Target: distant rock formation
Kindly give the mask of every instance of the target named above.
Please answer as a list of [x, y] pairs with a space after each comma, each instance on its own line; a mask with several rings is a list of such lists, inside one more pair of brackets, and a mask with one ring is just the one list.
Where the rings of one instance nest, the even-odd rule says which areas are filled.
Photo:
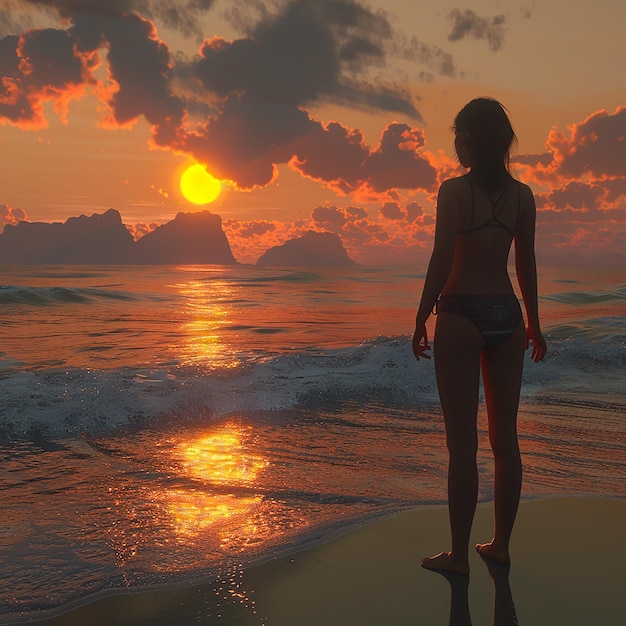
[[113, 208], [104, 213], [70, 218], [64, 223], [20, 222], [15, 225], [7, 225], [0, 237], [0, 264], [236, 264], [228, 241], [222, 229], [220, 217], [207, 211], [187, 214], [179, 213], [174, 220], [159, 227], [136, 242], [122, 222], [120, 213]]
[[193, 213], [178, 213], [174, 220], [160, 226], [137, 241], [135, 245], [135, 259], [137, 263], [152, 264], [218, 264], [223, 265], [236, 263], [227, 238], [222, 229], [220, 216], [207, 211]]
[[310, 231], [301, 237], [291, 239], [281, 245], [270, 248], [257, 260], [257, 265], [321, 266], [342, 266], [354, 264], [353, 260], [349, 258], [341, 240], [336, 233]]
[[6, 225], [0, 237], [0, 263], [9, 264], [92, 264], [125, 263], [131, 262], [134, 244], [133, 238], [123, 224], [119, 212], [111, 209], [104, 213], [70, 218], [65, 223], [21, 222], [14, 225]]

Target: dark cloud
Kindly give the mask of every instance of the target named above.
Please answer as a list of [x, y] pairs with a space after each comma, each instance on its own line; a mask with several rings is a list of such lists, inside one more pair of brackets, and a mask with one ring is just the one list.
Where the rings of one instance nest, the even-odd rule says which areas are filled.
[[535, 166], [540, 165], [546, 166], [551, 163], [553, 159], [552, 154], [548, 153], [544, 153], [540, 154], [525, 154], [517, 155], [512, 158], [512, 163], [519, 163], [525, 165]]
[[[110, 3], [82, 0], [51, 0], [42, 3], [56, 8], [71, 21], [69, 29], [33, 29], [25, 32], [19, 39], [8, 37], [0, 42], [0, 68], [2, 72], [5, 97], [0, 100], [0, 115], [25, 127], [45, 126], [40, 104], [45, 100], [53, 100], [63, 110], [70, 98], [82, 96], [86, 85], [94, 86], [111, 109], [111, 122], [120, 125], [132, 123], [142, 114], [152, 126], [154, 139], [158, 145], [170, 145], [185, 116], [184, 102], [172, 93], [170, 86], [171, 59], [167, 45], [158, 39], [154, 23], [134, 13], [121, 13], [135, 3], [118, 1]], [[106, 47], [110, 83], [103, 86], [92, 73], [100, 63], [98, 50]]]
[[423, 208], [418, 203], [414, 202], [409, 203], [405, 207], [401, 207], [397, 202], [387, 202], [379, 210], [380, 213], [385, 219], [395, 221], [402, 221], [412, 223], [424, 215]]
[[334, 122], [321, 127], [299, 146], [291, 166], [307, 177], [320, 181], [345, 194], [360, 190], [365, 192], [380, 193], [399, 188], [432, 190], [437, 182], [437, 171], [422, 151], [424, 144], [423, 131], [398, 123], [391, 123], [383, 131], [378, 145], [373, 150], [364, 144], [362, 134]]
[[363, 177], [363, 167], [370, 153], [369, 147], [365, 144], [363, 135], [360, 131], [348, 128], [336, 121], [318, 126], [308, 139], [299, 146], [298, 154], [291, 163], [292, 167], [305, 176], [318, 181], [325, 181], [331, 183], [334, 188], [343, 193], [349, 193], [356, 188]]
[[448, 15], [448, 19], [453, 22], [452, 30], [448, 37], [448, 41], [455, 42], [467, 37], [479, 40], [486, 40], [491, 50], [496, 51], [502, 48], [504, 41], [506, 19], [504, 15], [497, 15], [492, 18], [485, 18], [478, 15], [471, 9], [466, 9], [462, 11], [457, 8], [453, 8]]
[[394, 36], [394, 40], [391, 45], [393, 55], [418, 66], [423, 66], [427, 67], [429, 71], [421, 70], [417, 70], [417, 74], [421, 80], [431, 81], [434, 73], [449, 77], [464, 76], [457, 71], [453, 58], [451, 54], [436, 46], [420, 41], [414, 36], [408, 39], [400, 33]]
[[406, 216], [408, 222], [413, 222], [419, 218], [425, 217], [423, 207], [419, 204], [415, 202], [410, 202], [405, 208]]
[[365, 145], [361, 134], [336, 123], [322, 124], [306, 113], [303, 108], [320, 101], [331, 101], [363, 108], [398, 112], [420, 119], [410, 96], [401, 89], [372, 84], [366, 80], [367, 70], [385, 58], [387, 41], [393, 33], [385, 14], [375, 13], [350, 0], [294, 0], [280, 4], [278, 11], [270, 12], [263, 3], [255, 5], [256, 22], [247, 18], [246, 37], [230, 41], [215, 37], [204, 42], [190, 72], [182, 64], [177, 67], [177, 76], [184, 82], [194, 77], [207, 93], [222, 99], [222, 108], [175, 146], [205, 162], [222, 177], [232, 179], [241, 189], [264, 185], [274, 179], [277, 164], [292, 161], [293, 167], [305, 176], [322, 181], [346, 194], [364, 185], [378, 193], [389, 186], [430, 187], [434, 179], [434, 171], [423, 156], [392, 144], [415, 143], [415, 138], [399, 136], [414, 133], [408, 126], [397, 127], [398, 137], [392, 138], [392, 129], [386, 129], [383, 144], [374, 150]]
[[64, 116], [67, 110], [67, 102], [75, 97], [80, 97], [84, 92], [83, 87], [87, 83], [95, 84], [95, 80], [90, 77], [90, 68], [94, 67], [95, 62], [90, 55], [75, 54], [74, 39], [67, 31], [54, 29], [28, 30], [22, 37], [8, 36], [0, 40], [0, 122], [3, 117], [15, 124], [27, 127], [39, 127], [47, 125], [43, 115], [42, 104], [43, 100], [53, 100], [59, 113]]
[[569, 126], [569, 135], [555, 130], [550, 132], [546, 146], [553, 156], [552, 172], [557, 175], [570, 178], [574, 178], [586, 175], [598, 179], [617, 177], [626, 177], [626, 106], [618, 108], [614, 114], [603, 111], [596, 112], [580, 123]]
[[114, 120], [118, 124], [132, 123], [142, 114], [153, 127], [153, 133], [156, 143], [164, 146], [172, 142], [185, 114], [184, 103], [171, 92], [169, 76], [172, 62], [167, 45], [159, 40], [153, 23], [135, 14], [122, 15], [114, 19], [103, 18], [89, 14], [78, 14], [73, 17], [73, 26], [70, 30], [80, 46], [85, 48], [100, 47], [104, 39], [108, 48], [107, 61], [110, 75], [119, 88], [107, 99], [111, 108]]
[[432, 190], [437, 183], [437, 172], [435, 168], [421, 151], [425, 143], [423, 129], [414, 129], [405, 124], [397, 123], [391, 123], [383, 131], [379, 144], [370, 154], [364, 165], [367, 183], [375, 192], [395, 188]]
[[276, 164], [288, 162], [297, 149], [298, 144], [315, 129], [318, 123], [313, 121], [306, 112], [292, 105], [266, 99], [232, 95], [226, 100], [221, 114], [190, 132], [177, 144], [180, 149], [207, 164], [218, 177], [230, 179], [243, 189], [265, 185], [273, 180], [276, 174]]
[[259, 237], [272, 232], [276, 231], [277, 227], [274, 222], [266, 220], [243, 221], [235, 220], [226, 220], [223, 226], [230, 228], [232, 233], [237, 237], [245, 239]]
[[557, 214], [574, 216], [581, 221], [594, 221], [618, 218], [624, 220], [626, 216], [626, 179], [615, 179], [608, 181], [600, 181], [595, 183], [572, 181], [561, 187], [537, 194], [537, 206], [540, 211], [551, 211]]
[[[154, 144], [193, 156], [219, 177], [233, 181], [241, 190], [266, 185], [276, 178], [278, 164], [287, 163], [301, 173], [343, 193], [392, 194], [397, 188], [431, 190], [436, 182], [436, 171], [425, 152], [422, 132], [402, 123], [392, 123], [383, 131], [378, 147], [367, 147], [360, 132], [335, 123], [323, 124], [306, 111], [310, 105], [324, 101], [397, 113], [420, 120], [407, 90], [372, 78], [371, 68], [383, 68], [388, 55], [398, 55], [396, 36], [384, 12], [371, 10], [355, 0], [290, 0], [273, 4], [254, 2], [255, 19], [248, 22], [246, 35], [231, 42], [217, 37], [204, 42], [194, 60], [174, 59], [166, 43], [158, 37], [155, 18], [185, 33], [184, 21], [213, 6], [210, 0], [25, 0], [28, 4], [53, 10], [66, 20], [67, 29], [31, 29], [19, 37], [0, 39], [0, 118], [31, 129], [45, 125], [42, 102], [53, 99], [57, 111], [66, 112], [69, 100], [80, 97], [89, 86], [110, 109], [104, 121], [112, 126], [130, 126], [142, 115], [151, 125]], [[427, 65], [433, 63], [431, 50], [415, 42], [402, 46], [402, 54]], [[102, 50], [106, 55], [107, 79], [96, 73]], [[440, 56], [441, 72], [451, 72], [450, 59]]]
[[259, 20], [250, 30], [247, 37], [230, 42], [217, 37], [204, 43], [200, 53], [201, 57], [195, 67], [196, 74], [206, 89], [222, 96], [241, 91], [247, 94], [297, 105], [305, 105], [321, 101], [329, 101], [371, 109], [399, 112], [419, 119], [419, 115], [406, 91], [385, 86], [376, 86], [366, 81], [365, 77], [371, 67], [383, 64], [387, 51], [387, 43], [392, 33], [391, 27], [384, 13], [374, 13], [351, 0], [293, 0], [284, 4], [278, 13], [263, 12]]
[[550, 130], [546, 144], [546, 152], [540, 155], [524, 155], [515, 159], [524, 176], [529, 180], [551, 188], [562, 188], [570, 182], [596, 183], [601, 182], [605, 189], [621, 189], [626, 181], [626, 106], [621, 106], [612, 115], [604, 110], [597, 111], [581, 122], [569, 125], [566, 132], [555, 129]]
[[24, 64], [20, 68], [31, 88], [57, 90], [61, 91], [71, 86], [81, 85], [85, 79], [83, 72], [84, 66], [83, 59], [74, 53], [74, 41], [70, 34], [63, 30], [51, 29], [27, 31], [20, 39], [17, 51], [20, 58], [24, 60]]
[[353, 207], [341, 208], [334, 205], [321, 205], [313, 209], [312, 214], [312, 219], [314, 223], [328, 228], [331, 227], [340, 228], [347, 224], [359, 220], [367, 219], [367, 211], [360, 207]]
[[405, 215], [398, 203], [394, 202], [390, 202], [384, 204], [379, 211], [380, 213], [385, 219], [398, 221], [403, 219]]
[[61, 16], [68, 18], [72, 18], [80, 14], [84, 14], [105, 17], [117, 17], [134, 13], [151, 20], [158, 20], [163, 26], [179, 31], [185, 36], [201, 36], [200, 18], [213, 7], [215, 0], [23, 0], [25, 3], [58, 11]]

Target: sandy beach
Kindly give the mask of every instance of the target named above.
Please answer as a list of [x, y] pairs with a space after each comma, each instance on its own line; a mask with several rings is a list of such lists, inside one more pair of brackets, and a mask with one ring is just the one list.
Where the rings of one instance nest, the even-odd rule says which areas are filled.
[[[476, 554], [471, 554], [471, 577], [447, 577], [420, 568], [420, 558], [448, 546], [447, 510], [443, 507], [421, 508], [381, 518], [328, 536], [323, 541], [228, 574], [221, 580], [205, 581], [183, 587], [129, 592], [90, 599], [54, 615], [18, 622], [56, 625], [218, 624], [283, 626], [332, 625], [424, 625], [469, 624], [469, 614], [474, 625], [513, 624], [528, 626], [606, 626], [620, 623], [626, 611], [626, 601], [623, 591], [623, 563], [626, 557], [623, 530], [626, 526], [626, 500], [559, 498], [522, 502], [512, 545], [512, 564], [509, 576], [502, 567], [490, 567]], [[492, 504], [479, 505], [473, 530], [473, 540], [482, 541], [491, 537]]]

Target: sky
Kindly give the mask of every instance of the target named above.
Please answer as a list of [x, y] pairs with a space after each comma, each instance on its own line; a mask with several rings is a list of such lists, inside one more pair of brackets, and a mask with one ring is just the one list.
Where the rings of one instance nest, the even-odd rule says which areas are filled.
[[[626, 251], [626, 81], [622, 73], [626, 50], [623, 26], [626, 13], [622, 0], [597, 0], [592, 4], [568, 0], [431, 2], [332, 0], [3, 0], [0, 9], [0, 229], [21, 220], [55, 222], [116, 209], [136, 239], [182, 212], [208, 210], [219, 215], [237, 261], [252, 264], [268, 248], [311, 230], [337, 232], [354, 261], [370, 264], [423, 264], [429, 259], [434, 231], [436, 190], [443, 179], [462, 173], [454, 154], [451, 127], [455, 115], [472, 97], [494, 96], [506, 106], [519, 140], [512, 172], [534, 190], [537, 204], [537, 257], [599, 261]], [[211, 204], [193, 205], [182, 195], [178, 180], [187, 167], [197, 161], [222, 182], [222, 193]]]

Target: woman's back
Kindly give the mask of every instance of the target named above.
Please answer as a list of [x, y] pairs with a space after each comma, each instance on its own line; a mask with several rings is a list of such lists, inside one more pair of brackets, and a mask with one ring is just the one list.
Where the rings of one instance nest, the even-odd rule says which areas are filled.
[[485, 192], [471, 174], [445, 182], [449, 187], [456, 206], [456, 215], [457, 233], [451, 270], [441, 295], [461, 294], [476, 295], [509, 294], [514, 292], [506, 268], [511, 245], [522, 215], [526, 196], [522, 184], [508, 176], [504, 185], [493, 193]]

